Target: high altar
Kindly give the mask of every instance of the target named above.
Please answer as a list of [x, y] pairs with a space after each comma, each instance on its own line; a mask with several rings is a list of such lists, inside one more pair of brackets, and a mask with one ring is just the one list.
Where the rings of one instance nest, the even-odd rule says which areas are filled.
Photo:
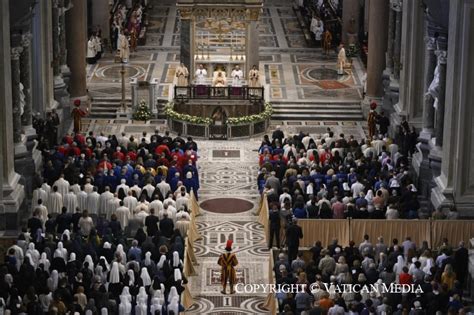
[[[249, 73], [252, 68], [259, 70], [259, 36], [258, 25], [263, 6], [263, 0], [176, 0], [180, 18], [180, 61], [187, 69], [189, 76], [184, 85], [181, 80], [175, 80], [174, 93], [174, 109], [177, 113], [212, 119], [212, 123], [207, 127], [207, 136], [220, 125], [221, 133], [225, 133], [225, 128], [230, 127], [227, 119], [259, 114], [264, 111], [264, 76], [261, 71], [258, 75], [258, 82], [250, 80]], [[181, 127], [180, 122], [169, 121], [173, 130], [185, 134], [191, 134], [190, 124], [185, 122], [186, 126]], [[251, 136], [254, 132], [253, 124], [247, 133]], [[200, 129], [196, 125], [193, 129]]]
[[253, 65], [259, 66], [259, 39], [258, 24], [264, 0], [177, 0], [177, 6], [179, 10], [181, 22], [180, 36], [181, 52], [181, 60], [187, 67], [192, 75], [201, 63], [207, 68], [208, 80], [212, 79], [213, 72], [224, 68], [228, 79], [230, 79], [231, 69], [238, 64], [246, 75]]

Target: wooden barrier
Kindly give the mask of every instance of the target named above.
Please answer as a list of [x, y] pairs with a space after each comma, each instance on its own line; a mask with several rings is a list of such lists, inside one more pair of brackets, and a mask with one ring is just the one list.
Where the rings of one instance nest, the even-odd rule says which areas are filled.
[[[263, 308], [269, 311], [271, 315], [276, 315], [277, 313], [277, 307], [278, 303], [276, 299], [275, 293], [268, 293], [268, 294], [263, 305]], [[275, 283], [274, 274], [273, 276], [274, 261], [273, 252], [274, 251], [270, 250], [269, 265], [269, 272], [268, 279], [270, 284]]]
[[200, 207], [196, 199], [194, 192], [191, 189], [190, 198], [190, 212], [197, 216], [201, 215], [200, 208]]
[[262, 198], [263, 201], [261, 203], [260, 209], [259, 211], [258, 222], [263, 225], [264, 229], [265, 239], [268, 245], [269, 231], [269, 208], [267, 199], [265, 193]]
[[431, 223], [432, 238], [432, 242], [431, 246], [434, 248], [438, 248], [442, 243], [443, 238], [447, 238], [449, 243], [454, 247], [457, 247], [460, 241], [464, 241], [466, 248], [468, 247], [470, 242], [470, 238], [474, 237], [474, 221], [466, 220], [432, 220]]
[[326, 220], [318, 219], [298, 219], [298, 225], [302, 228], [303, 234], [303, 238], [300, 242], [300, 246], [305, 247], [312, 247], [316, 241], [321, 241], [322, 245], [326, 247], [331, 244], [333, 239], [337, 239], [339, 244], [343, 245], [347, 245], [351, 239], [350, 234], [349, 220], [343, 219], [330, 219]]
[[[467, 246], [474, 235], [474, 220], [402, 220], [377, 220], [369, 219], [365, 220], [353, 219], [298, 219], [298, 225], [303, 229], [303, 238], [300, 242], [300, 247], [312, 247], [316, 241], [321, 241], [322, 245], [326, 246], [330, 245], [333, 239], [338, 239], [338, 243], [343, 246], [347, 246], [352, 239], [357, 244], [361, 242], [365, 234], [370, 236], [372, 243], [375, 243], [377, 237], [382, 236], [388, 245], [395, 237], [401, 242], [409, 236], [414, 243], [419, 247], [425, 240], [431, 248], [436, 248], [442, 244], [443, 238], [447, 238], [449, 243], [456, 247], [462, 240]], [[269, 212], [268, 203], [265, 193], [260, 202], [260, 206], [258, 212], [258, 222], [264, 226], [265, 238], [268, 245], [269, 239]], [[284, 222], [282, 219], [280, 238], [282, 246], [285, 246], [285, 237]]]
[[194, 264], [192, 259], [192, 255], [189, 253], [194, 250], [192, 248], [187, 246], [188, 244], [189, 246], [189, 241], [185, 241], [186, 246], [185, 247], [183, 267], [183, 272], [186, 277], [194, 276], [198, 274], [194, 268]]
[[382, 236], [387, 244], [390, 244], [393, 239], [397, 238], [400, 243], [404, 241], [406, 237], [410, 237], [413, 242], [418, 246], [422, 244], [423, 241], [427, 241], [429, 246], [431, 246], [430, 225], [430, 220], [350, 220], [351, 238], [357, 245], [362, 241], [365, 234], [369, 235], [373, 244], [375, 244], [377, 237]]
[[187, 284], [184, 284], [184, 290], [181, 297], [181, 302], [184, 307], [186, 310], [190, 308], [193, 304], [194, 306], [194, 301], [192, 296], [190, 292]]

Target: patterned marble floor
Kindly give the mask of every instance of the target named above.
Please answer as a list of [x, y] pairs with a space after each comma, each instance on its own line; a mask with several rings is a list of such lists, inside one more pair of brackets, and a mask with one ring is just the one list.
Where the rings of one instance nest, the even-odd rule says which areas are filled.
[[[256, 152], [260, 142], [259, 138], [241, 141], [207, 141], [197, 140], [200, 148], [199, 168], [201, 185], [199, 201], [226, 197], [239, 198], [252, 202], [254, 206], [250, 211], [231, 214], [218, 214], [202, 210], [203, 215], [198, 217], [197, 224], [203, 239], [195, 243], [195, 249], [199, 264], [196, 268], [198, 275], [190, 278], [190, 289], [196, 303], [186, 314], [266, 314], [262, 307], [265, 296], [238, 294], [225, 296], [220, 293], [219, 272], [217, 257], [223, 252], [226, 240], [232, 237], [239, 262], [237, 269], [239, 282], [248, 283], [268, 283], [268, 262], [269, 254], [264, 241], [263, 228], [257, 223], [254, 215], [259, 199], [256, 183], [258, 164]], [[265, 74], [266, 80], [271, 86], [271, 101], [289, 102], [293, 100], [315, 101], [360, 100], [361, 94], [363, 68], [359, 62], [355, 62], [353, 74], [340, 77], [334, 77], [336, 53], [326, 59], [319, 49], [308, 47], [292, 8], [292, 1], [284, 0], [266, 1], [260, 26], [260, 72]], [[173, 80], [179, 59], [179, 24], [174, 0], [151, 0], [153, 7], [148, 18], [150, 22], [146, 46], [138, 46], [138, 51], [132, 55], [126, 70], [126, 78], [154, 79], [158, 80], [158, 98], [167, 99], [170, 85]], [[120, 65], [114, 63], [111, 53], [107, 53], [96, 65], [88, 66], [87, 79], [90, 94], [94, 97], [120, 97]], [[125, 133], [138, 136], [144, 131], [151, 133], [157, 128], [163, 133], [167, 128], [164, 120], [153, 120], [145, 123], [116, 119], [84, 119], [83, 131], [103, 132], [107, 134]], [[328, 126], [337, 133], [352, 134], [359, 139], [365, 136], [365, 122], [285, 121], [272, 121], [271, 127], [280, 126], [288, 133], [305, 132], [312, 134], [323, 133]], [[221, 154], [227, 151], [233, 154]]]

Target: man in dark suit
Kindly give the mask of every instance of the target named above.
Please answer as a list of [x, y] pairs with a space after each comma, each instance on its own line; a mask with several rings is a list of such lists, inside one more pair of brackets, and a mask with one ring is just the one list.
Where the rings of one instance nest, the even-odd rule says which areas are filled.
[[35, 210], [33, 214], [33, 217], [30, 218], [27, 223], [27, 226], [30, 232], [31, 236], [35, 238], [38, 229], [42, 229], [42, 223], [40, 219], [39, 218], [39, 210]]
[[302, 228], [297, 225], [297, 219], [293, 218], [290, 224], [287, 229], [286, 233], [286, 237], [288, 249], [288, 261], [291, 265], [291, 263], [297, 256], [299, 245], [299, 240], [303, 238]]
[[174, 229], [174, 224], [172, 220], [173, 219], [168, 218], [168, 214], [166, 212], [163, 214], [163, 218], [159, 223], [159, 227], [162, 235], [166, 237], [166, 238], [170, 238], [172, 236]]
[[145, 220], [145, 225], [147, 229], [147, 232], [148, 236], [154, 236], [158, 230], [158, 226], [159, 220], [157, 216], [155, 216], [155, 211], [152, 207], [150, 210], [150, 215], [147, 216]]

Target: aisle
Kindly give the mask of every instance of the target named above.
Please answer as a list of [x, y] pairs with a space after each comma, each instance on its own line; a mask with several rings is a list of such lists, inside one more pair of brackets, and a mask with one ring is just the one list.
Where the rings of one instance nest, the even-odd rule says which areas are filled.
[[225, 295], [221, 294], [220, 275], [220, 268], [217, 264], [218, 257], [224, 250], [226, 240], [231, 237], [234, 241], [234, 250], [240, 263], [237, 268], [237, 276], [240, 281], [246, 284], [252, 283], [268, 283], [268, 262], [269, 252], [264, 241], [263, 229], [261, 225], [256, 222], [257, 217], [251, 214], [258, 207], [259, 196], [256, 184], [256, 179], [258, 170], [257, 155], [255, 151], [259, 144], [258, 140], [228, 142], [224, 141], [199, 141], [200, 151], [199, 168], [201, 185], [199, 203], [216, 198], [236, 198], [252, 202], [251, 209], [241, 213], [226, 213], [231, 206], [245, 206], [246, 202], [229, 202], [217, 203], [216, 212], [201, 210], [203, 215], [198, 217], [197, 221], [198, 229], [203, 239], [195, 243], [195, 252], [200, 265], [195, 267], [198, 275], [190, 278], [190, 289], [196, 303], [187, 314], [240, 314], [266, 314], [265, 310], [261, 309], [265, 296], [243, 294]]

